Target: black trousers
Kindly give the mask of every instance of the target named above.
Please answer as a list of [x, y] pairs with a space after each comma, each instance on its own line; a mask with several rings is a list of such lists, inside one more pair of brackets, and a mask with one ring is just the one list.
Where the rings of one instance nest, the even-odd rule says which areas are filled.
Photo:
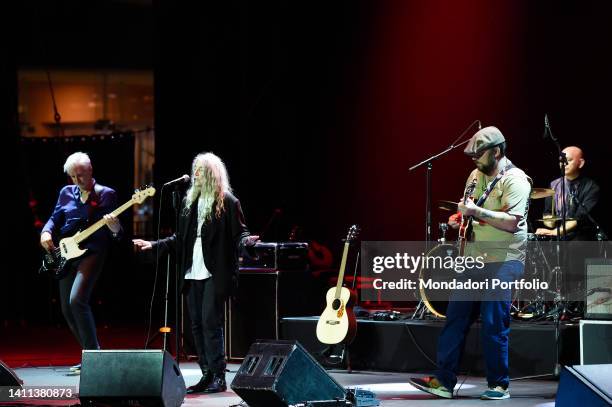
[[185, 280], [187, 296], [187, 303], [191, 319], [194, 342], [199, 359], [199, 365], [203, 373], [209, 370], [216, 374], [220, 374], [224, 372], [226, 367], [224, 348], [224, 335], [223, 331], [224, 319], [224, 311], [223, 300], [218, 298], [215, 292], [213, 277], [203, 280]]
[[74, 269], [65, 278], [59, 281], [59, 289], [60, 301], [62, 312], [69, 327], [82, 349], [98, 349], [100, 348], [97, 338], [95, 320], [91, 309], [90, 302], [91, 296], [97, 280], [103, 268], [105, 258], [105, 254], [91, 254], [76, 262], [71, 267]]

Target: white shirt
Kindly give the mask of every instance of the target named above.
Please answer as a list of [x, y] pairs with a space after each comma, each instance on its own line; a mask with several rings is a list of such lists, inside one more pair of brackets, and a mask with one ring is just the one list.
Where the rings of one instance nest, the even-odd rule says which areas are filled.
[[[211, 277], [212, 275], [206, 267], [204, 260], [202, 241], [200, 236], [203, 223], [203, 217], [198, 216], [198, 219], [202, 218], [202, 221], [198, 220], [197, 231], [197, 237], [194, 244], [193, 250], [192, 265], [185, 275], [184, 279], [199, 280], [203, 280]], [[207, 206], [202, 199], [198, 199], [198, 214]]]

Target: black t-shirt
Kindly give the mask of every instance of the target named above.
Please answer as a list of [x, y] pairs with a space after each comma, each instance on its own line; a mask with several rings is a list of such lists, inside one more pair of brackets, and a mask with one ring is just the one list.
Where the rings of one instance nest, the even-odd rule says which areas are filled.
[[[555, 198], [555, 216], [562, 216], [562, 210], [565, 202], [566, 204], [566, 217], [575, 219], [578, 223], [577, 228], [567, 235], [567, 240], [594, 240], [595, 226], [589, 219], [587, 215], [592, 213], [598, 202], [600, 189], [598, 185], [590, 178], [581, 176], [573, 180], [568, 180], [564, 178], [558, 178], [552, 181], [550, 185], [551, 189], [555, 190], [555, 196], [546, 198], [544, 211], [547, 215], [552, 213], [552, 199]], [[563, 199], [562, 188], [562, 181], [565, 180], [565, 199]]]

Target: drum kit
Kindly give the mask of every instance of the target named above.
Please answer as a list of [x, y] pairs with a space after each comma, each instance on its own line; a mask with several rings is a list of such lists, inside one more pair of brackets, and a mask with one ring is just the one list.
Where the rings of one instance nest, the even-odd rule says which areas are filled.
[[[526, 320], [543, 319], [559, 308], [559, 303], [563, 301], [560, 287], [562, 283], [560, 261], [558, 254], [558, 246], [553, 245], [556, 236], [542, 235], [528, 232], [528, 241], [526, 257], [525, 278], [537, 278], [541, 281], [546, 281], [548, 286], [555, 290], [539, 290], [528, 299], [521, 299], [521, 292], [515, 292], [513, 299], [513, 315], [518, 318]], [[422, 318], [426, 311], [438, 318], [445, 318], [448, 301], [439, 301], [440, 297], [439, 291], [435, 296], [431, 293], [424, 289], [420, 289], [420, 298], [424, 308], [417, 307], [416, 315], [418, 310]], [[439, 223], [440, 237], [436, 246], [427, 252], [427, 256], [433, 256], [452, 253], [456, 256], [458, 252], [456, 245], [446, 240], [446, 233], [449, 226], [445, 223]], [[562, 218], [555, 213], [555, 203], [553, 198], [552, 213], [536, 220], [549, 228], [553, 228], [559, 225]], [[532, 188], [530, 199], [541, 199], [555, 196], [555, 190], [547, 188]], [[456, 214], [458, 210], [458, 202], [446, 200], [438, 200], [437, 205], [438, 209]], [[422, 267], [419, 272], [420, 278], [426, 279], [434, 275], [443, 280], [445, 278], [439, 270], [427, 269]], [[566, 221], [575, 220], [566, 216]]]

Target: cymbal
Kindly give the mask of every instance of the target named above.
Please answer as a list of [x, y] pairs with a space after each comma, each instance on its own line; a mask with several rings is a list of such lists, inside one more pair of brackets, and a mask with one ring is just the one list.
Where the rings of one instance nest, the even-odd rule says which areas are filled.
[[457, 212], [457, 208], [458, 206], [457, 202], [450, 201], [446, 200], [438, 200], [438, 208], [444, 210], [453, 212]]
[[[536, 221], [544, 222], [547, 221], [561, 221], [562, 219], [562, 217], [556, 216], [552, 217], [547, 217], [539, 219], [536, 219]], [[576, 220], [575, 218], [567, 217], [564, 219], [567, 221], [572, 221]]]
[[530, 196], [531, 199], [538, 199], [547, 197], [554, 196], [555, 192], [553, 189], [545, 188], [532, 188]]

